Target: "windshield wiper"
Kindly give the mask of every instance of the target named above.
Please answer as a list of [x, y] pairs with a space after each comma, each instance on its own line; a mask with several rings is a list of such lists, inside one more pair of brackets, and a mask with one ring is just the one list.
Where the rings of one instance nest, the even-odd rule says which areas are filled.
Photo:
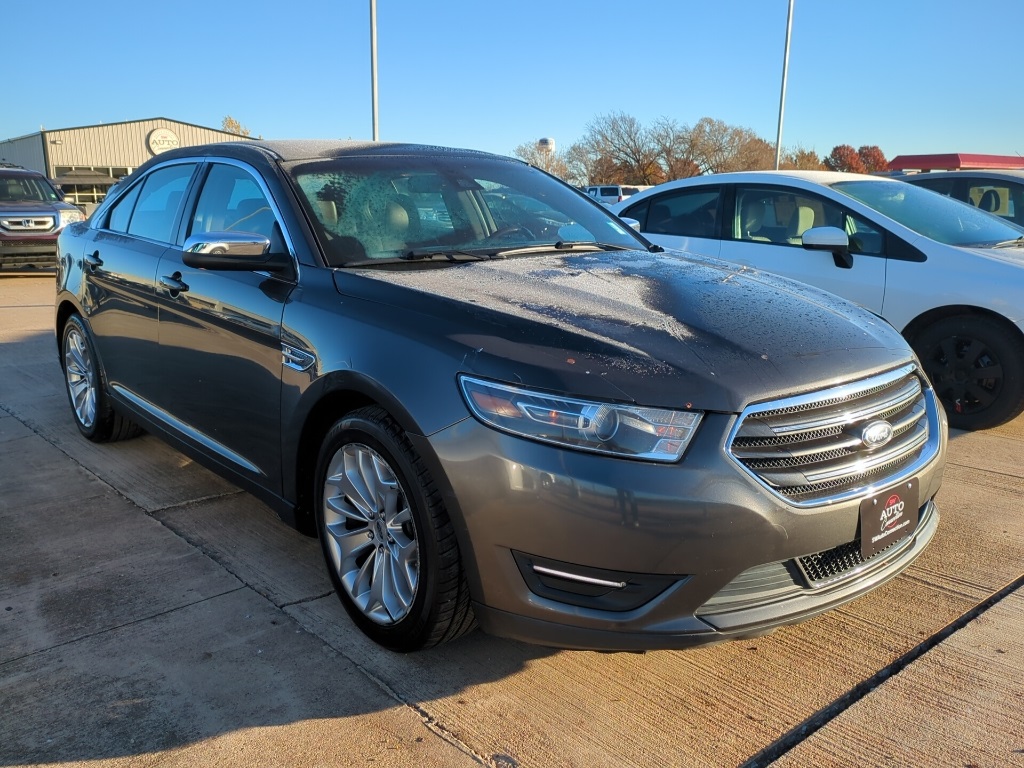
[[557, 251], [588, 250], [611, 251], [634, 250], [627, 246], [591, 241], [557, 241], [553, 243], [540, 243], [501, 250], [496, 254], [501, 257], [524, 254]]
[[431, 261], [442, 260], [454, 262], [461, 261], [487, 260], [497, 258], [504, 258], [492, 249], [482, 250], [471, 250], [444, 248], [422, 248], [409, 251], [397, 258], [406, 261]]
[[1015, 239], [1000, 242], [987, 246], [993, 248], [1001, 248], [1024, 247], [1024, 235]]

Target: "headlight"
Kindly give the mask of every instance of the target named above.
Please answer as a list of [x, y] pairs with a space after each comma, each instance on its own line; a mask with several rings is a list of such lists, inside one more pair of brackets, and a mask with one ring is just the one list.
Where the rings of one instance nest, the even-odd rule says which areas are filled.
[[467, 404], [474, 415], [484, 423], [501, 430], [532, 439], [582, 450], [624, 457], [674, 463], [680, 458], [696, 431], [702, 416], [702, 412], [641, 407], [566, 398], [482, 380], [461, 375], [460, 385]]
[[83, 221], [85, 220], [85, 215], [77, 208], [75, 209], [61, 209], [59, 212], [59, 228], [62, 228], [71, 223]]

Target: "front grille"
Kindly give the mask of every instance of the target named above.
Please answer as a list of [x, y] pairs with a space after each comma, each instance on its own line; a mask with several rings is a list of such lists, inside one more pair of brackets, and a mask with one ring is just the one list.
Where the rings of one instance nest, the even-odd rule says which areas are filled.
[[50, 215], [29, 215], [23, 216], [13, 215], [0, 219], [0, 227], [10, 232], [37, 232], [41, 233], [53, 231], [56, 226], [56, 220], [54, 216]]
[[[924, 391], [925, 383], [915, 365], [909, 365], [895, 371], [815, 393], [747, 408], [735, 427], [728, 448], [730, 455], [757, 479], [782, 498], [800, 507], [851, 495], [868, 486], [878, 484], [937, 449], [930, 433], [929, 403]], [[884, 422], [891, 427], [891, 439], [875, 447], [865, 439], [866, 427]]]

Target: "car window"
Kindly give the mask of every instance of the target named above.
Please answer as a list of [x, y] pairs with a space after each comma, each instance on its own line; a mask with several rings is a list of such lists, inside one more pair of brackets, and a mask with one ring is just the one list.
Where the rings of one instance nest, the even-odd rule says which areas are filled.
[[[169, 165], [153, 171], [125, 199], [118, 202], [111, 214], [111, 228], [131, 235], [161, 242], [172, 242], [174, 238], [174, 228], [183, 197], [195, 168], [195, 163]], [[127, 229], [122, 228], [127, 222]]]
[[733, 239], [802, 247], [802, 236], [808, 229], [826, 226], [841, 228], [850, 238], [850, 248], [853, 253], [878, 255], [884, 253], [884, 233], [862, 217], [847, 212], [833, 202], [813, 194], [790, 190], [738, 186], [736, 192], [736, 205], [732, 223]]
[[618, 187], [602, 187], [600, 191], [601, 196], [606, 196], [619, 197], [619, 191]]
[[0, 174], [0, 202], [57, 202], [60, 198], [52, 186], [44, 178], [25, 174]]
[[888, 181], [858, 181], [835, 182], [831, 188], [850, 196], [891, 219], [916, 232], [944, 244], [963, 246], [989, 245], [1018, 239], [1021, 235], [1020, 228], [959, 201], [941, 196], [907, 183]]
[[[719, 206], [721, 194], [720, 188], [702, 188], [673, 191], [650, 200], [646, 221], [642, 226], [642, 231], [653, 234], [659, 234], [707, 238], [716, 237]], [[623, 213], [628, 217], [638, 218], [629, 213]]]
[[941, 179], [914, 180], [913, 183], [918, 186], [937, 192], [946, 196], [953, 196], [956, 179], [950, 178], [939, 178]]
[[247, 170], [234, 165], [214, 163], [207, 175], [192, 218], [189, 235], [207, 232], [245, 232], [264, 236], [270, 240], [272, 251], [282, 253], [285, 249], [279, 226], [269, 202], [261, 187]]
[[141, 183], [136, 185], [111, 207], [108, 220], [107, 228], [115, 232], [126, 233], [130, 222], [132, 212], [142, 187]]

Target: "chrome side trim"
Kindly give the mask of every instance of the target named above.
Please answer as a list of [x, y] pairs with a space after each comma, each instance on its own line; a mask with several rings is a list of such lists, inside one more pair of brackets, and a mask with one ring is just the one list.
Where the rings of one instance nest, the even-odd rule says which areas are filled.
[[233, 464], [237, 465], [254, 474], [265, 475], [260, 469], [242, 456], [176, 418], [167, 412], [119, 385], [114, 384], [110, 387], [120, 396], [127, 400], [140, 409], [150, 414], [157, 420], [168, 425], [188, 438], [215, 453]]
[[301, 372], [308, 370], [316, 361], [316, 357], [313, 355], [284, 343], [282, 345], [283, 365], [294, 370]]
[[539, 574], [576, 582], [597, 586], [602, 586], [617, 589], [623, 589], [627, 586], [627, 582], [614, 582], [556, 570], [537, 565], [532, 565], [533, 571]]

